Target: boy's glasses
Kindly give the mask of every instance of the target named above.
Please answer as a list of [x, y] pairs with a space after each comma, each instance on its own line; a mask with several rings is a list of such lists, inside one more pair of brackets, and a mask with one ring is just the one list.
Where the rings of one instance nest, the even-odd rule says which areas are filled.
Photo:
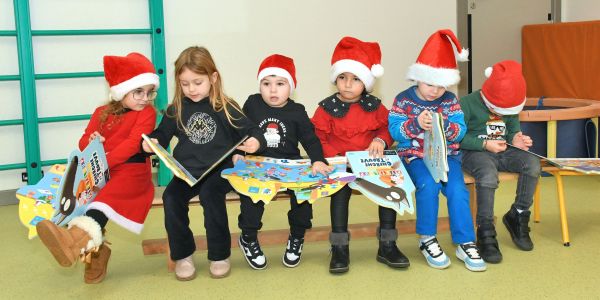
[[150, 101], [154, 100], [157, 96], [157, 92], [155, 91], [148, 91], [147, 94], [144, 90], [140, 89], [137, 89], [132, 92], [133, 98], [135, 100], [140, 101], [144, 100], [144, 97], [147, 97], [147, 100]]

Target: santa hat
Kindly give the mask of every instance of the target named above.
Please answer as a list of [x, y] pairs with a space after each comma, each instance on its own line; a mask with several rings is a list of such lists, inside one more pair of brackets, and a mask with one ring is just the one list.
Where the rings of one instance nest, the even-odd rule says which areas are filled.
[[133, 52], [124, 57], [118, 56], [104, 56], [103, 60], [105, 77], [109, 85], [112, 99], [119, 101], [123, 99], [126, 94], [135, 89], [150, 84], [154, 85], [157, 90], [159, 87], [159, 78], [156, 74], [154, 66], [151, 61], [141, 54]]
[[513, 115], [517, 114], [522, 110], [526, 100], [526, 82], [522, 72], [521, 64], [512, 60], [506, 60], [497, 63], [492, 67], [485, 68], [485, 76], [489, 78], [483, 83], [481, 93], [484, 102], [489, 109], [496, 113], [503, 115]]
[[372, 91], [375, 79], [383, 75], [384, 69], [381, 65], [381, 51], [378, 42], [364, 42], [358, 39], [351, 37], [343, 37], [336, 46], [333, 53], [331, 61], [331, 73], [330, 78], [331, 82], [335, 84], [338, 75], [345, 72], [349, 72], [357, 76], [362, 82], [368, 92]]
[[415, 63], [408, 68], [407, 79], [443, 87], [448, 87], [456, 84], [460, 81], [460, 77], [456, 61], [468, 61], [469, 50], [462, 48], [458, 40], [452, 31], [448, 29], [444, 29], [436, 32], [429, 37], [422, 49]]
[[257, 76], [259, 83], [264, 77], [273, 75], [282, 77], [286, 78], [290, 86], [290, 93], [293, 92], [297, 84], [295, 73], [296, 72], [294, 63], [292, 58], [283, 55], [277, 54], [273, 54], [263, 60], [259, 68]]
[[276, 130], [278, 129], [278, 125], [275, 123], [270, 123], [267, 125], [267, 129], [276, 129]]

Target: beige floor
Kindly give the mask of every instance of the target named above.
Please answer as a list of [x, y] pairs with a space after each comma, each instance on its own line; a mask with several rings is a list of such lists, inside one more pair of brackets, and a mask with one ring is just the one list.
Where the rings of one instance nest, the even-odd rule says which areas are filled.
[[[139, 237], [110, 224], [108, 238], [113, 244], [113, 253], [109, 266], [109, 273], [103, 284], [87, 285], [82, 282], [83, 265], [79, 264], [71, 268], [60, 268], [38, 239], [28, 240], [25, 228], [18, 222], [16, 205], [0, 206], [0, 219], [2, 223], [1, 270], [0, 286], [3, 299], [73, 298], [116, 299], [162, 299], [169, 298], [234, 299], [261, 298], [266, 299], [289, 298], [319, 299], [334, 298], [339, 299], [410, 298], [424, 299], [435, 298], [498, 298], [600, 298], [599, 282], [595, 266], [599, 265], [600, 231], [600, 204], [597, 199], [600, 188], [600, 176], [568, 177], [565, 182], [571, 239], [571, 247], [562, 246], [554, 182], [552, 178], [542, 178], [542, 222], [531, 226], [535, 249], [531, 252], [516, 251], [504, 227], [499, 227], [499, 239], [504, 258], [501, 264], [488, 266], [488, 271], [481, 273], [469, 272], [455, 256], [448, 232], [439, 233], [438, 239], [452, 260], [451, 268], [444, 270], [435, 270], [428, 267], [417, 248], [415, 235], [402, 235], [398, 240], [399, 246], [412, 261], [409, 270], [394, 270], [374, 261], [378, 243], [373, 238], [351, 241], [351, 268], [349, 273], [339, 276], [330, 275], [327, 270], [329, 259], [327, 242], [309, 243], [305, 245], [302, 263], [296, 269], [288, 269], [280, 263], [284, 245], [264, 248], [270, 264], [266, 270], [254, 271], [247, 266], [238, 249], [232, 249], [233, 273], [226, 279], [217, 280], [208, 278], [206, 252], [196, 252], [195, 259], [199, 274], [192, 282], [178, 282], [166, 269], [164, 255], [144, 256], [141, 249], [141, 240], [165, 236], [162, 224], [162, 209], [152, 209], [144, 231]], [[275, 202], [266, 207], [265, 229], [286, 228], [286, 203]], [[376, 220], [376, 207], [370, 202], [357, 198], [351, 206], [351, 222], [370, 222]], [[514, 193], [515, 183], [508, 182], [499, 189], [496, 209], [498, 217], [507, 209]], [[315, 203], [315, 226], [328, 225], [328, 199]], [[201, 208], [194, 206], [191, 213], [193, 219], [192, 226], [196, 234], [201, 234]], [[235, 204], [229, 206], [231, 228], [237, 228], [235, 222], [238, 209]]]

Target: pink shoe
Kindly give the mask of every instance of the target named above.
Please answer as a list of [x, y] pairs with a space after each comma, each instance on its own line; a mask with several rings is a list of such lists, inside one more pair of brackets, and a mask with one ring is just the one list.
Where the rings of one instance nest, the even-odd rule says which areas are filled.
[[196, 276], [195, 268], [192, 255], [191, 255], [187, 257], [176, 261], [175, 272], [175, 273], [177, 280], [184, 281], [188, 281], [194, 279]]
[[223, 278], [229, 275], [231, 268], [229, 259], [224, 259], [226, 260], [215, 261], [211, 261], [210, 264], [209, 270], [211, 277], [216, 279], [221, 278]]

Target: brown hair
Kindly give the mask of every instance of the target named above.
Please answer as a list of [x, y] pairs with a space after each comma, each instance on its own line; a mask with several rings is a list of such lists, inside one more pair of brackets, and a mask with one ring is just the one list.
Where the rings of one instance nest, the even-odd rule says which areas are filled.
[[186, 69], [194, 73], [211, 77], [212, 74], [217, 73], [217, 77], [214, 83], [210, 80], [211, 85], [209, 93], [209, 101], [214, 110], [218, 112], [224, 109], [227, 119], [232, 126], [236, 127], [233, 123], [234, 119], [229, 110], [233, 107], [234, 109], [243, 114], [242, 110], [236, 102], [225, 94], [221, 76], [216, 67], [216, 65], [209, 51], [203, 47], [193, 46], [184, 50], [179, 56], [175, 62], [175, 91], [173, 100], [171, 105], [174, 107], [174, 115], [166, 114], [169, 117], [175, 117], [178, 128], [186, 130], [181, 118], [182, 100], [184, 96], [179, 79], [179, 75]]

